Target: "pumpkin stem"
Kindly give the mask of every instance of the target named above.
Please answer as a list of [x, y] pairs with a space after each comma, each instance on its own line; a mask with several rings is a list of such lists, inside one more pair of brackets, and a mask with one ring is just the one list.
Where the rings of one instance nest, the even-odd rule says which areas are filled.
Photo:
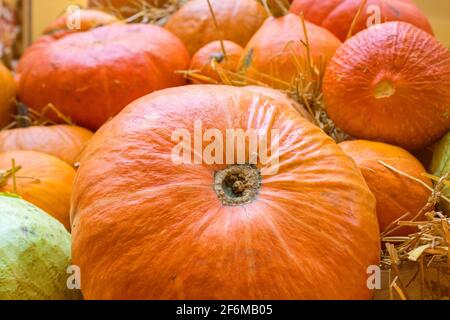
[[286, 0], [260, 0], [261, 4], [262, 4], [269, 15], [276, 18], [284, 16], [288, 14], [289, 12], [288, 8], [290, 6], [288, 1]]
[[214, 189], [220, 201], [226, 206], [237, 206], [247, 204], [253, 202], [256, 198], [261, 188], [262, 179], [260, 170], [253, 165], [232, 165], [225, 169], [215, 173], [214, 182]]
[[24, 103], [20, 102], [16, 102], [17, 114], [16, 118], [17, 126], [17, 127], [22, 128], [26, 128], [31, 126], [31, 121], [28, 108]]
[[374, 94], [375, 98], [380, 99], [388, 98], [394, 95], [396, 91], [395, 87], [394, 86], [391, 81], [387, 80], [382, 80], [376, 84], [375, 87]]

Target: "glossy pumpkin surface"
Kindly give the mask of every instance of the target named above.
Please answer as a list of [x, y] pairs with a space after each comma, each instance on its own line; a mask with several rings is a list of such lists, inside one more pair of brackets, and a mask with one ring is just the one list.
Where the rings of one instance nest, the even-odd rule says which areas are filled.
[[0, 153], [0, 169], [3, 174], [8, 170], [12, 169], [12, 161], [14, 158], [16, 168], [21, 167], [15, 174], [16, 188], [14, 188], [14, 180], [12, 176], [4, 177], [0, 180], [0, 192], [5, 192], [16, 193], [24, 199], [40, 208], [51, 215], [58, 220], [65, 226], [67, 230], [70, 230], [70, 219], [69, 215], [70, 207], [70, 196], [76, 172], [70, 165], [55, 157], [42, 153], [31, 151], [12, 151], [8, 152]]
[[28, 106], [39, 111], [51, 103], [78, 125], [94, 130], [121, 111], [128, 103], [151, 92], [169, 87], [182, 85], [186, 82], [183, 76], [174, 72], [178, 70], [186, 70], [189, 65], [189, 56], [184, 46], [175, 36], [158, 26], [138, 24], [132, 25], [114, 25], [97, 28], [90, 31], [71, 34], [54, 41], [40, 41], [26, 51], [18, 64], [19, 82], [19, 97]]
[[409, 24], [398, 22], [390, 22], [373, 27], [358, 34], [343, 44], [329, 63], [325, 74], [323, 90], [327, 112], [336, 125], [352, 136], [363, 139], [381, 141], [401, 146], [407, 149], [420, 149], [437, 140], [450, 129], [450, 51], [427, 33]]
[[[339, 144], [343, 151], [350, 156], [354, 160], [361, 171], [370, 189], [376, 197], [378, 219], [381, 232], [385, 231], [387, 227], [393, 227], [392, 223], [407, 213], [410, 213], [401, 220], [406, 221], [414, 218], [426, 204], [431, 193], [429, 190], [419, 183], [411, 179], [393, 171], [381, 163], [380, 161], [398, 170], [422, 181], [431, 187], [432, 185], [431, 180], [421, 175], [427, 171], [422, 165], [412, 154], [401, 148], [383, 143], [361, 140], [343, 142]], [[407, 235], [411, 233], [417, 232], [417, 228], [410, 228], [402, 227], [390, 235]], [[424, 220], [423, 215], [417, 220]]]
[[[97, 132], [82, 156], [72, 198], [73, 238], [73, 260], [81, 269], [83, 294], [86, 299], [367, 299], [372, 295], [367, 286], [367, 266], [378, 263], [380, 246], [374, 199], [356, 166], [327, 135], [297, 114], [291, 107], [245, 89], [218, 85], [193, 85], [186, 87], [163, 90], [137, 100]], [[272, 152], [272, 158], [279, 155], [279, 166], [274, 166], [277, 170], [246, 186], [241, 197], [234, 188], [247, 177], [230, 175], [220, 180], [228, 170], [245, 168], [257, 175], [269, 166], [259, 160], [255, 167], [203, 162], [197, 165], [172, 161], [171, 155], [179, 140], [173, 140], [173, 133], [184, 128], [184, 135], [193, 136], [195, 123], [200, 120], [204, 131], [213, 129], [217, 135], [233, 129], [269, 131], [279, 129], [279, 139], [269, 139], [269, 151], [278, 140], [280, 152]], [[221, 193], [215, 191], [228, 185], [227, 178], [237, 178], [232, 189]], [[208, 155], [206, 142], [200, 150]], [[230, 205], [232, 199], [242, 205]], [[242, 204], [244, 196], [249, 201]]]
[[62, 160], [71, 165], [75, 163], [79, 154], [93, 134], [88, 130], [80, 127], [67, 125], [56, 125], [52, 126], [33, 126], [26, 128], [19, 128], [0, 131], [0, 152], [20, 150], [26, 150], [35, 151], [52, 155]]
[[211, 4], [219, 29], [216, 28], [207, 0], [191, 0], [170, 18], [165, 27], [181, 39], [188, 49], [191, 55], [207, 44], [213, 41], [222, 39], [232, 41], [244, 47], [249, 40], [262, 24], [267, 16], [263, 6], [254, 0], [211, 0]]
[[[245, 54], [241, 62], [247, 69], [247, 76], [252, 79], [265, 83], [272, 87], [279, 88], [284, 88], [288, 87], [298, 73], [304, 72], [307, 65], [307, 49], [304, 43], [306, 42], [305, 31], [300, 17], [291, 14], [285, 16], [276, 18], [268, 18], [263, 25], [252, 38], [247, 45], [245, 49]], [[312, 62], [319, 65], [332, 57], [341, 44], [339, 40], [327, 30], [307, 22], [306, 23], [306, 32], [308, 36]]]
[[[321, 26], [329, 30], [338, 37], [341, 41], [345, 41], [362, 2], [361, 0], [296, 0], [291, 4], [290, 12], [297, 14], [303, 13], [306, 20]], [[433, 35], [433, 32], [431, 25], [424, 13], [410, 0], [368, 0], [366, 5], [362, 10], [360, 15], [353, 29], [352, 35], [356, 34], [364, 29], [377, 23], [382, 23], [392, 21], [400, 21], [410, 23]]]
[[12, 75], [8, 69], [0, 62], [0, 130], [7, 125], [12, 121], [11, 115], [13, 112], [14, 104], [14, 100], [16, 92], [16, 84]]
[[[218, 71], [214, 68], [212, 63], [215, 62], [220, 68], [234, 73], [238, 72], [240, 60], [244, 50], [241, 46], [230, 41], [223, 41], [224, 53], [222, 48], [221, 41], [217, 40], [208, 44], [195, 53], [191, 61], [190, 70], [196, 70], [201, 75], [220, 83], [222, 80]], [[196, 80], [195, 83], [212, 83], [206, 81]], [[229, 77], [231, 75], [225, 74]]]

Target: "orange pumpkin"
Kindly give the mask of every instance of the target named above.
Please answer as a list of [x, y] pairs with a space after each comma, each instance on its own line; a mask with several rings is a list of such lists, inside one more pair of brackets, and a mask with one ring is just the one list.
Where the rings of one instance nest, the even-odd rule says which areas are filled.
[[88, 0], [88, 7], [95, 8], [100, 8], [110, 10], [115, 13], [119, 13], [122, 17], [129, 17], [135, 15], [145, 7], [148, 6], [161, 7], [170, 1], [168, 0], [115, 0]]
[[[351, 26], [357, 15], [358, 10], [361, 6], [362, 0], [295, 0], [291, 6], [290, 11], [296, 14], [303, 13], [306, 20], [321, 26], [329, 30], [342, 41], [345, 41], [350, 30]], [[354, 26], [352, 33], [353, 35], [377, 23], [382, 23], [390, 21], [401, 21], [410, 23], [433, 35], [433, 30], [425, 14], [410, 0], [368, 0], [366, 5], [362, 10]]]
[[[380, 245], [374, 198], [355, 165], [328, 136], [300, 116], [291, 107], [242, 88], [218, 85], [192, 85], [159, 91], [136, 101], [97, 132], [82, 156], [72, 198], [73, 238], [73, 263], [81, 268], [83, 295], [87, 299], [366, 299], [372, 295], [367, 286], [367, 266], [378, 264]], [[260, 160], [265, 151], [259, 152], [257, 165], [250, 165], [251, 148], [243, 147], [247, 155], [239, 166], [236, 161], [220, 164], [226, 148], [233, 149], [219, 137], [234, 129], [255, 130], [269, 133], [279, 129], [279, 134], [266, 140], [273, 161], [279, 156], [279, 166]], [[205, 143], [195, 153], [206, 156], [197, 165], [171, 158], [178, 142], [191, 146], [187, 139], [200, 132], [193, 129], [199, 123], [217, 138], [218, 150]], [[217, 161], [208, 162], [214, 153]], [[186, 138], [180, 142], [178, 134]]]
[[391, 22], [382, 24], [361, 32], [343, 44], [329, 64], [326, 70], [323, 89], [325, 105], [329, 115], [338, 127], [356, 138], [381, 141], [401, 146], [407, 149], [419, 149], [425, 147], [445, 134], [450, 128], [450, 52], [429, 34], [409, 24], [401, 22]]
[[[401, 220], [410, 220], [415, 217], [426, 204], [431, 192], [421, 184], [407, 177], [395, 172], [381, 163], [381, 161], [396, 169], [420, 180], [431, 187], [432, 184], [430, 180], [422, 176], [426, 171], [422, 164], [411, 154], [402, 148], [383, 143], [361, 140], [343, 142], [339, 144], [343, 151], [353, 159], [361, 171], [370, 189], [375, 196], [377, 205], [377, 213], [381, 232], [385, 231], [388, 226], [392, 227], [396, 226], [394, 222], [404, 215], [410, 213]], [[417, 228], [412, 228], [402, 227], [390, 235], [406, 235], [409, 233], [417, 232]], [[423, 220], [423, 216], [418, 219]]]
[[278, 90], [267, 87], [259, 86], [246, 86], [245, 89], [249, 90], [255, 93], [259, 93], [277, 101], [284, 104], [292, 106], [299, 114], [310, 122], [315, 123], [314, 119], [311, 113], [309, 112], [301, 105], [296, 101], [290, 98], [282, 92]]
[[249, 40], [262, 24], [267, 16], [263, 6], [254, 0], [210, 0], [219, 29], [216, 28], [207, 0], [191, 0], [174, 14], [169, 20], [166, 25], [166, 29], [178, 36], [184, 43], [192, 55], [205, 45], [215, 40], [230, 40], [244, 47]]
[[[221, 67], [219, 68], [232, 72], [238, 72], [239, 66], [239, 62], [243, 53], [244, 49], [240, 46], [230, 41], [223, 41], [223, 45], [225, 49], [225, 56], [220, 40], [214, 41], [208, 44], [195, 53], [191, 61], [190, 70], [197, 70], [202, 75], [220, 83], [222, 80], [218, 73], [212, 65], [214, 60]], [[212, 83], [206, 81], [196, 80], [193, 83]]]
[[[280, 88], [286, 88], [298, 73], [304, 71], [298, 67], [307, 65], [307, 49], [304, 43], [306, 42], [304, 29], [302, 23], [301, 18], [292, 14], [288, 14], [280, 17], [270, 17], [250, 40], [245, 49], [245, 54], [243, 57], [242, 64], [247, 67], [247, 76], [252, 79], [265, 83], [271, 87]], [[337, 49], [341, 44], [339, 40], [327, 30], [307, 22], [306, 23], [306, 30], [308, 37], [312, 62], [318, 65], [331, 58]]]
[[[91, 9], [81, 9], [71, 14], [67, 13], [62, 15], [48, 26], [44, 31], [44, 34], [53, 34], [60, 33], [65, 34], [68, 32], [87, 31], [100, 26], [109, 25], [120, 21], [114, 16], [105, 12], [99, 10]], [[74, 23], [80, 23], [77, 25]], [[72, 22], [74, 25], [71, 25]]]
[[[174, 71], [187, 69], [189, 65], [189, 56], [183, 44], [173, 35], [160, 27], [152, 25], [136, 24], [132, 25], [114, 25], [97, 28], [90, 31], [71, 34], [58, 40], [47, 42], [39, 42], [27, 50], [18, 64], [19, 82], [19, 97], [28, 106], [39, 111], [51, 103], [77, 124], [94, 130], [121, 111], [127, 104], [138, 98], [154, 91], [169, 87], [183, 85], [185, 81], [184, 77]], [[54, 116], [55, 121], [61, 120]]]
[[12, 121], [11, 116], [13, 112], [14, 104], [14, 100], [16, 93], [16, 84], [13, 77], [8, 69], [0, 62], [0, 130], [7, 125]]
[[67, 125], [56, 125], [52, 126], [33, 126], [25, 128], [18, 128], [0, 131], [0, 152], [20, 150], [28, 150], [40, 152], [52, 155], [64, 161], [70, 165], [74, 165], [81, 151], [93, 135], [89, 130], [80, 127]]
[[[58, 158], [42, 153], [31, 151], [12, 151], [8, 152], [0, 153], [0, 192], [7, 192], [16, 193], [24, 199], [42, 209], [60, 221], [70, 232], [70, 196], [76, 172], [72, 167]], [[7, 172], [12, 169], [12, 160], [15, 159], [15, 167], [19, 169], [15, 174], [16, 188], [14, 188], [14, 177]]]

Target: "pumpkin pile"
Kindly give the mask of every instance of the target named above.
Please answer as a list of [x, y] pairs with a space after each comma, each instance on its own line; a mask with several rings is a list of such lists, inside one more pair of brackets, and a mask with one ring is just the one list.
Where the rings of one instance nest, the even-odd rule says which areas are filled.
[[[388, 285], [391, 297], [408, 297], [408, 289], [402, 282], [401, 267], [406, 260], [418, 264], [424, 280], [434, 264], [448, 261], [450, 238], [450, 51], [436, 39], [426, 15], [410, 0], [269, 0], [109, 1], [92, 0], [88, 8], [62, 15], [25, 51], [14, 70], [0, 66], [0, 220], [0, 265], [6, 264], [6, 271], [0, 270], [0, 298], [15, 299], [102, 299], [220, 299], [225, 300], [372, 299], [377, 292], [368, 283], [369, 270], [392, 267], [396, 279]], [[67, 268], [80, 271], [72, 287], [67, 288]], [[427, 285], [429, 293], [420, 298], [438, 297]]]

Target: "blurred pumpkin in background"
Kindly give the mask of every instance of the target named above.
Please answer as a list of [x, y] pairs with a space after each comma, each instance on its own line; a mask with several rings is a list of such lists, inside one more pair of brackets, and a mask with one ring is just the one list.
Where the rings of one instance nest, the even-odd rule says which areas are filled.
[[0, 62], [0, 130], [12, 122], [12, 116], [14, 109], [14, 101], [16, 93], [16, 83], [10, 71]]
[[[303, 13], [305, 19], [311, 22], [329, 30], [342, 41], [345, 41], [352, 25], [362, 4], [362, 0], [294, 0], [289, 11], [295, 14], [299, 14]], [[372, 25], [392, 21], [401, 21], [410, 23], [433, 35], [433, 31], [430, 22], [423, 12], [410, 0], [368, 0], [365, 6], [362, 10], [352, 30], [352, 36]]]
[[126, 18], [132, 16], [136, 14], [142, 10], [147, 6], [162, 7], [167, 3], [174, 0], [88, 0], [88, 7], [95, 8], [101, 8], [116, 14], [121, 17]]

